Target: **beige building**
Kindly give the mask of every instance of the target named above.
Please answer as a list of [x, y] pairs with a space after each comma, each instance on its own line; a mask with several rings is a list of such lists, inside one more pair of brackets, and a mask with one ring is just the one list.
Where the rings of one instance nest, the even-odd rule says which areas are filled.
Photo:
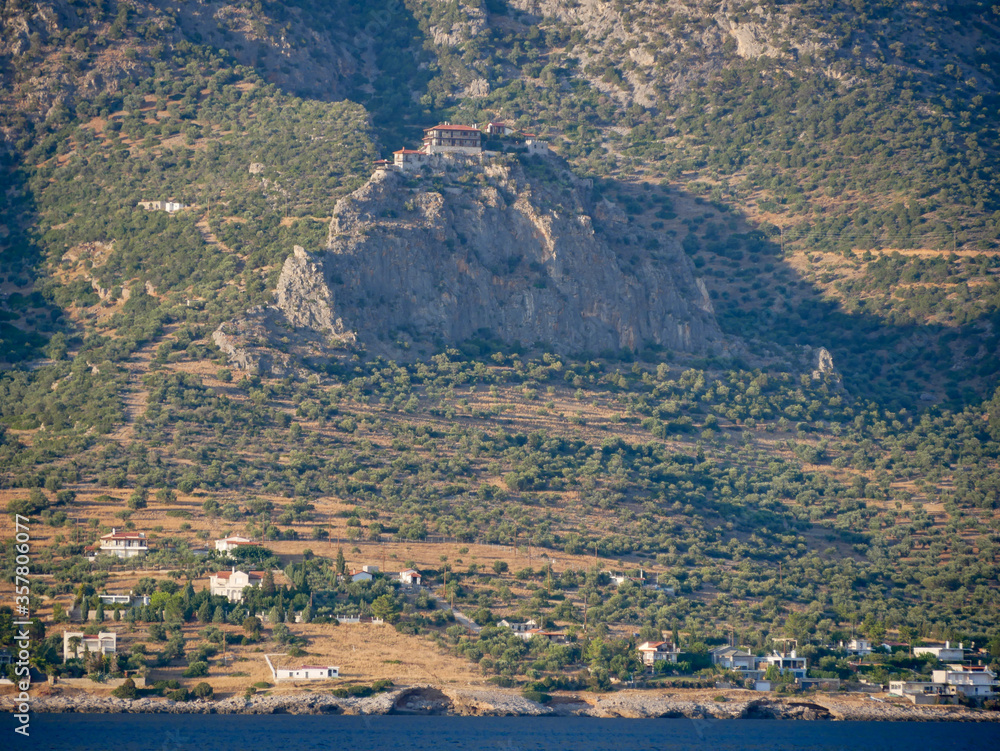
[[111, 533], [100, 537], [99, 553], [113, 555], [122, 558], [131, 558], [148, 552], [148, 544], [144, 533], [118, 533], [114, 527]]
[[475, 155], [482, 154], [482, 134], [476, 126], [454, 125], [445, 123], [426, 129], [423, 144], [422, 151], [427, 154], [452, 153]]
[[660, 641], [647, 641], [639, 645], [637, 649], [640, 658], [645, 666], [653, 667], [656, 662], [667, 661], [674, 663], [678, 662], [678, 656], [680, 652], [674, 645], [668, 642]]
[[100, 632], [96, 635], [86, 635], [81, 631], [75, 632], [67, 631], [63, 633], [63, 661], [77, 657], [81, 657], [88, 653], [98, 653], [106, 655], [115, 654], [117, 650], [117, 634], [113, 632]]

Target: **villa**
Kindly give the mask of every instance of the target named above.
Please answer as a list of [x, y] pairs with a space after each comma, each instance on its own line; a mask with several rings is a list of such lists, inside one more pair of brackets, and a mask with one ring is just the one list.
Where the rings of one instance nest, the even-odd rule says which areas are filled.
[[117, 632], [100, 632], [96, 635], [86, 635], [81, 631], [65, 631], [63, 635], [63, 657], [64, 661], [89, 653], [99, 653], [105, 655], [115, 654], [117, 650]]
[[148, 552], [148, 544], [144, 533], [120, 533], [113, 527], [112, 532], [100, 538], [99, 552], [103, 554], [114, 555], [120, 558], [131, 558]]
[[226, 596], [232, 602], [242, 601], [246, 588], [261, 586], [265, 572], [259, 571], [242, 572], [234, 568], [229, 572], [220, 572], [210, 575], [210, 591], [212, 595]]

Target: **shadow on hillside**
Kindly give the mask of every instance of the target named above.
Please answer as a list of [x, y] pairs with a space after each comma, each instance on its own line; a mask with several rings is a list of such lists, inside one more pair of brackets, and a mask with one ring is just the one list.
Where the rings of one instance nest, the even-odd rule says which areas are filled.
[[[711, 291], [718, 322], [725, 332], [750, 342], [751, 352], [776, 351], [792, 347], [827, 347], [844, 379], [844, 386], [855, 396], [874, 399], [884, 407], [918, 409], [942, 402], [954, 407], [978, 401], [990, 395], [998, 382], [997, 360], [987, 338], [1000, 330], [1000, 315], [983, 315], [960, 326], [900, 323], [869, 313], [850, 313], [787, 261], [777, 238], [770, 238], [732, 206], [715, 207], [704, 200], [677, 190], [648, 185], [639, 190], [632, 184], [610, 182], [610, 191], [630, 196], [644, 195], [646, 206], [629, 207], [632, 213], [654, 206], [670, 206], [681, 203], [705, 208], [701, 215], [684, 219], [687, 232], [668, 229], [692, 258]], [[730, 294], [732, 288], [742, 286], [743, 294]]]
[[42, 356], [42, 349], [53, 334], [62, 330], [65, 320], [62, 313], [41, 291], [39, 283], [43, 259], [42, 253], [32, 239], [28, 230], [37, 220], [37, 212], [33, 197], [22, 170], [6, 160], [0, 166], [0, 184], [5, 188], [0, 193], [0, 311], [0, 367], [23, 363]]

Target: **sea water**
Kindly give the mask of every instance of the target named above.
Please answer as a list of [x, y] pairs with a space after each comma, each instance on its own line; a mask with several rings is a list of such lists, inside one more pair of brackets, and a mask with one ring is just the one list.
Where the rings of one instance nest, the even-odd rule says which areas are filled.
[[500, 718], [380, 716], [37, 714], [32, 717], [30, 739], [13, 733], [13, 717], [5, 716], [1, 749], [28, 748], [44, 751], [303, 751], [334, 748], [338, 751], [414, 750], [553, 751], [568, 749], [575, 751], [667, 751], [690, 749], [717, 751], [778, 751], [786, 749], [814, 749], [822, 751], [876, 751], [928, 749], [987, 751], [1000, 748], [1000, 725], [987, 723], [785, 721], [777, 720], [620, 719], [529, 717]]

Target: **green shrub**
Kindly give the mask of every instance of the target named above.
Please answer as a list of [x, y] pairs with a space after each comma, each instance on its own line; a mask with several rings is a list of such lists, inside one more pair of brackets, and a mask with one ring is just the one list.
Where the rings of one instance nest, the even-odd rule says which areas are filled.
[[122, 684], [111, 692], [113, 697], [124, 699], [135, 699], [139, 695], [134, 680], [131, 678], [127, 678]]
[[191, 663], [182, 673], [183, 677], [188, 678], [204, 676], [208, 674], [208, 666], [207, 662], [201, 661], [197, 661]]
[[551, 700], [551, 695], [538, 691], [529, 689], [525, 689], [522, 693], [522, 696], [530, 701], [541, 704], [545, 704]]
[[212, 698], [214, 694], [214, 690], [211, 685], [206, 682], [200, 682], [193, 689], [193, 695], [198, 698]]

